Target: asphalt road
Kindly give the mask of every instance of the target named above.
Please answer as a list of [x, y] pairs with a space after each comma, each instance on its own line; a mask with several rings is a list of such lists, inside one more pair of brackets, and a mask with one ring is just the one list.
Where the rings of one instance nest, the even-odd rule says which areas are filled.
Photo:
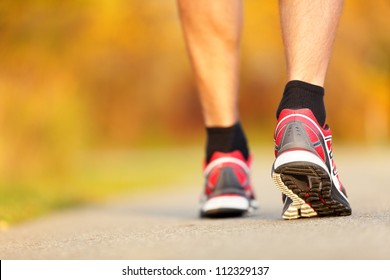
[[43, 218], [18, 225], [0, 233], [0, 259], [390, 259], [390, 184], [388, 178], [390, 174], [390, 150], [357, 148], [334, 152], [341, 179], [347, 189], [353, 210], [352, 217], [318, 218], [285, 221], [281, 219], [281, 196], [272, 183], [270, 176], [270, 166], [272, 162], [272, 153], [260, 151], [256, 151], [252, 178], [261, 208], [253, 217], [218, 220], [198, 218], [198, 200], [201, 188], [199, 185], [201, 173], [194, 170], [194, 179], [189, 179], [187, 183], [160, 189], [156, 192], [122, 198], [105, 204], [93, 205], [52, 214]]

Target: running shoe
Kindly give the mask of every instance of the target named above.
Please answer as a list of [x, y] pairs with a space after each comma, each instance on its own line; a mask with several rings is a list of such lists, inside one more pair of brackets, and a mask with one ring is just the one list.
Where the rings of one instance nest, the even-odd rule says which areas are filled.
[[275, 142], [275, 160], [272, 169], [272, 177], [276, 186], [283, 194], [284, 205], [282, 217], [285, 219], [295, 219], [303, 217], [344, 216], [351, 215], [351, 208], [347, 196], [346, 191], [340, 181], [334, 161], [333, 156], [331, 142], [332, 137], [331, 131], [328, 125], [320, 126], [317, 121], [311, 110], [307, 109], [294, 110], [286, 109], [281, 112], [279, 117], [274, 136]]
[[218, 218], [243, 216], [254, 212], [257, 206], [252, 188], [250, 182], [250, 158], [247, 162], [240, 151], [234, 151], [230, 153], [215, 152], [208, 164], [204, 166], [205, 186], [201, 201], [200, 213], [201, 217]]

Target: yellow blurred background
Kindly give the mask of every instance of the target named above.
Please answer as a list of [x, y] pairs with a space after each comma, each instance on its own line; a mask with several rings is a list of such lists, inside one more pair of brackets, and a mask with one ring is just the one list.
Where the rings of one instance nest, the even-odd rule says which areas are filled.
[[[166, 160], [171, 158], [174, 164], [180, 163], [180, 149], [172, 159], [172, 152], [164, 153], [164, 149], [197, 145], [202, 147], [204, 134], [199, 103], [181, 32], [175, 1], [171, 0], [14, 0], [0, 1], [0, 219], [5, 223], [17, 222], [56, 209], [101, 199], [110, 194], [163, 182], [169, 182], [177, 173], [172, 165], [166, 166]], [[369, 1], [359, 0], [347, 0], [338, 33], [326, 85], [326, 98], [328, 121], [337, 140], [366, 145], [388, 144], [390, 125], [390, 2], [386, 0]], [[245, 14], [242, 47], [241, 94], [240, 99], [241, 116], [253, 144], [260, 144], [265, 140], [271, 142], [276, 109], [285, 83], [285, 67], [279, 22], [277, 1], [244, 0]], [[181, 174], [195, 171], [189, 169], [200, 166], [199, 162], [182, 166]], [[200, 148], [192, 156], [198, 162], [204, 155], [196, 155]], [[158, 146], [160, 159], [154, 154]]]

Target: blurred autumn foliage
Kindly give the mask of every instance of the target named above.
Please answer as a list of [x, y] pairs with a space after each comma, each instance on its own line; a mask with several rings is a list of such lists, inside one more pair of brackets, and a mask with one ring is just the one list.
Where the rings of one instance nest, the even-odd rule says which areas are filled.
[[[0, 2], [0, 178], [4, 179], [65, 170], [71, 156], [85, 149], [130, 148], [147, 143], [157, 145], [160, 141], [182, 143], [203, 134], [202, 118], [190, 67], [187, 57], [174, 0], [6, 0]], [[326, 86], [326, 102], [328, 110], [328, 121], [339, 139], [376, 143], [386, 141], [389, 133], [390, 53], [390, 2], [386, 0], [369, 1], [347, 0], [337, 38]], [[285, 69], [278, 14], [277, 1], [246, 0], [245, 5], [245, 17], [242, 44], [242, 76], [240, 101], [241, 115], [248, 127], [258, 127], [272, 142], [272, 127], [275, 121], [275, 110], [285, 83]]]

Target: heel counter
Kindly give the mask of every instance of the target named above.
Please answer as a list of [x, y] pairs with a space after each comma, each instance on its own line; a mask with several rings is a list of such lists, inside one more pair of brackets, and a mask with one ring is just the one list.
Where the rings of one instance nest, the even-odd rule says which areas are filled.
[[279, 142], [277, 153], [281, 153], [287, 150], [298, 149], [308, 150], [317, 154], [317, 153], [304, 127], [303, 126], [302, 122], [294, 120], [288, 123], [283, 133], [283, 137], [281, 139], [280, 144]]
[[233, 168], [231, 167], [224, 167], [221, 171], [218, 179], [216, 183], [215, 187], [213, 191], [213, 195], [232, 194], [245, 195], [245, 193], [244, 186], [241, 185]]

